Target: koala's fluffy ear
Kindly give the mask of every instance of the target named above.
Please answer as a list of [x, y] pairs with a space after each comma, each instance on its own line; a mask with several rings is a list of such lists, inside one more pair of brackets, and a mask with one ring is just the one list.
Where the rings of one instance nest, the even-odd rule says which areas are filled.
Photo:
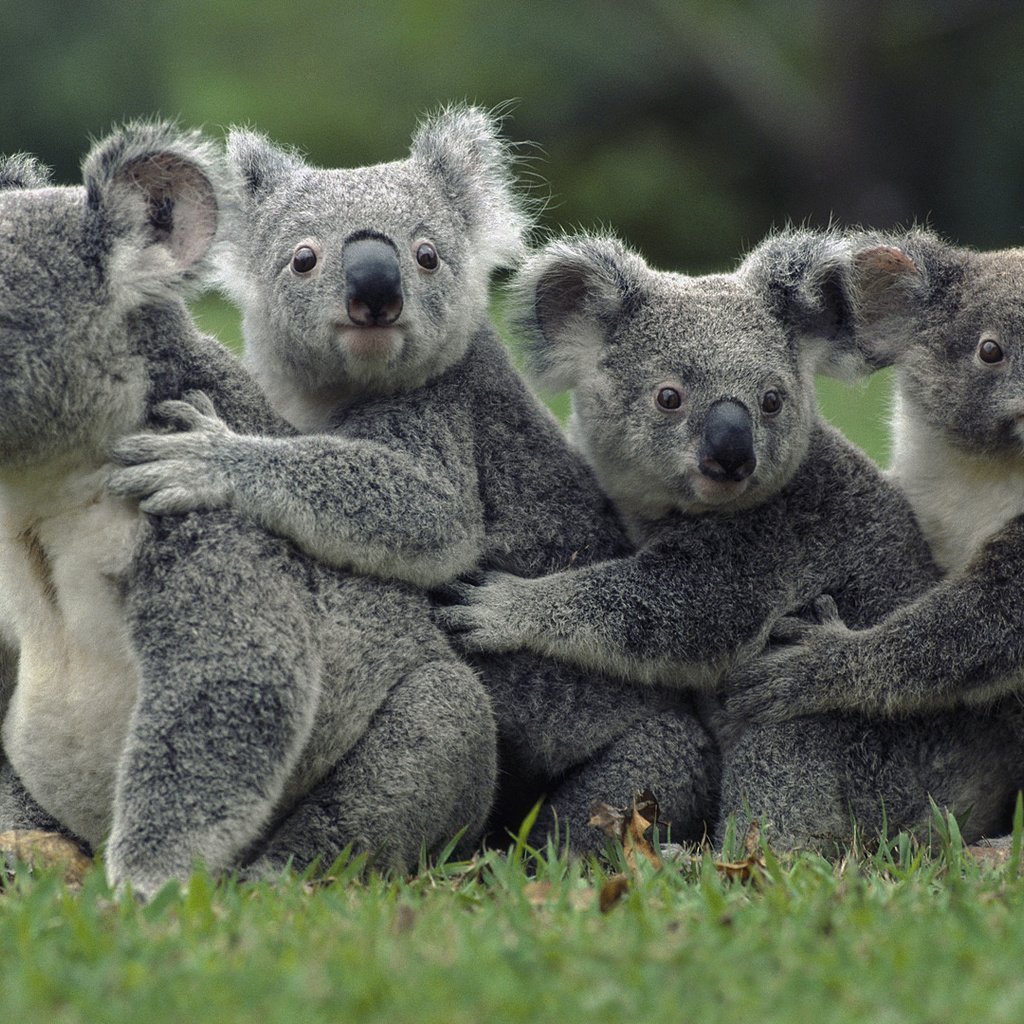
[[501, 137], [500, 118], [478, 107], [452, 106], [420, 122], [413, 139], [410, 156], [439, 178], [452, 206], [462, 218], [481, 261], [491, 268], [513, 266], [523, 255], [530, 219], [515, 189], [514, 160], [509, 144]]
[[836, 231], [794, 229], [771, 235], [750, 252], [739, 268], [738, 275], [763, 295], [769, 306], [810, 355], [816, 371], [833, 376], [847, 378], [863, 374], [872, 368], [857, 344], [850, 247], [846, 239]]
[[214, 243], [219, 221], [219, 204], [216, 183], [224, 174], [214, 148], [196, 132], [184, 131], [164, 122], [138, 122], [129, 124], [96, 144], [82, 164], [88, 209], [97, 220], [95, 231], [99, 243], [108, 249], [124, 245], [114, 271], [120, 283], [150, 294], [161, 294], [187, 280]]
[[856, 314], [857, 345], [872, 368], [892, 365], [907, 346], [907, 330], [911, 323], [909, 315], [928, 292], [928, 278], [921, 252], [912, 256], [911, 249], [941, 245], [938, 240], [921, 231], [900, 240], [904, 244], [879, 244], [879, 240], [863, 238], [858, 242], [852, 255], [852, 293]]
[[597, 362], [617, 319], [634, 292], [637, 271], [646, 266], [641, 259], [612, 237], [580, 235], [550, 242], [526, 261], [510, 285], [512, 320], [528, 340], [526, 350], [530, 370], [540, 386], [555, 391], [574, 387]]
[[227, 141], [227, 154], [230, 162], [241, 179], [243, 194], [251, 201], [258, 204], [272, 194], [282, 181], [287, 180], [306, 165], [297, 151], [280, 147], [261, 134], [244, 128], [231, 128]]
[[51, 183], [50, 170], [28, 154], [15, 154], [5, 157], [0, 157], [0, 191], [18, 189], [31, 189], [45, 187]]

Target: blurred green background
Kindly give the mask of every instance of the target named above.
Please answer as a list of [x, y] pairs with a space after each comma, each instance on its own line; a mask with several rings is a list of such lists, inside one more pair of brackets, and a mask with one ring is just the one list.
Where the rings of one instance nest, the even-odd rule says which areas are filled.
[[[325, 165], [353, 165], [401, 157], [418, 116], [448, 101], [465, 99], [491, 106], [512, 100], [507, 131], [531, 159], [523, 166], [534, 193], [548, 199], [543, 228], [611, 226], [658, 266], [692, 272], [727, 269], [771, 228], [789, 223], [867, 223], [880, 228], [922, 220], [960, 242], [984, 248], [1020, 244], [1024, 219], [1024, 89], [1024, 5], [1017, 0], [704, 0], [613, 0], [398, 2], [324, 5], [267, 0], [205, 4], [175, 0], [78, 0], [74, 3], [1, 1], [0, 6], [0, 152], [31, 151], [55, 168], [58, 181], [74, 182], [87, 142], [127, 116], [161, 113], [218, 133], [232, 123], [249, 123]], [[884, 461], [886, 381], [850, 389], [831, 385], [822, 391], [823, 408], [852, 436]], [[199, 309], [207, 325], [231, 339], [238, 327], [222, 308], [207, 301]]]

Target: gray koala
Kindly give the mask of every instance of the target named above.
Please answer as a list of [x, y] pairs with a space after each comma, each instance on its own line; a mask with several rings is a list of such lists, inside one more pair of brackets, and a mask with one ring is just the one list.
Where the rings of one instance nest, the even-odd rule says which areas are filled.
[[375, 856], [380, 866], [406, 869], [464, 829], [480, 831], [493, 796], [496, 737], [486, 692], [431, 619], [428, 602], [415, 588], [325, 568], [233, 509], [156, 520], [105, 489], [108, 451], [120, 437], [156, 423], [161, 402], [200, 388], [234, 430], [268, 433], [284, 428], [251, 378], [217, 342], [197, 332], [181, 296], [214, 245], [218, 222], [231, 213], [222, 162], [199, 137], [164, 124], [134, 123], [96, 144], [84, 163], [83, 187], [51, 187], [37, 164], [20, 156], [0, 164], [0, 704], [3, 746], [0, 768], [0, 828], [56, 828], [92, 847], [105, 841], [108, 877], [144, 897], [203, 861], [211, 871], [242, 869], [256, 876], [334, 858], [348, 843]]
[[[143, 497], [143, 509], [162, 514], [230, 505], [328, 563], [424, 586], [438, 586], [479, 565], [532, 576], [620, 554], [628, 547], [622, 524], [582, 458], [567, 443], [557, 422], [521, 380], [487, 317], [491, 271], [520, 257], [528, 218], [514, 191], [513, 160], [495, 119], [477, 108], [454, 107], [420, 124], [407, 159], [356, 169], [319, 170], [250, 131], [232, 131], [227, 149], [244, 183], [244, 220], [235, 234], [225, 281], [243, 310], [247, 362], [280, 413], [303, 433], [301, 437], [246, 437], [220, 422], [203, 402], [177, 404], [174, 412], [182, 433], [139, 436], [118, 444], [115, 457], [126, 466], [110, 480], [114, 492]], [[627, 801], [633, 789], [650, 786], [679, 838], [699, 839], [714, 804], [718, 768], [712, 741], [689, 707], [667, 690], [633, 691], [616, 682], [533, 656], [481, 657], [473, 658], [489, 690], [500, 727], [501, 797], [493, 827], [516, 825], [542, 792], [550, 797], [534, 838], [568, 827], [575, 851], [595, 850], [604, 839], [587, 825], [593, 800]]]
[[[693, 277], [656, 271], [612, 238], [583, 236], [554, 241], [525, 265], [516, 282], [523, 318], [533, 338], [532, 363], [543, 382], [573, 389], [574, 429], [602, 484], [625, 516], [638, 547], [634, 554], [533, 580], [495, 572], [461, 588], [464, 605], [451, 608], [443, 619], [472, 648], [493, 652], [523, 648], [634, 681], [708, 693], [735, 666], [757, 654], [782, 615], [829, 593], [846, 621], [866, 627], [923, 592], [936, 578], [935, 568], [908, 504], [866, 458], [816, 414], [814, 372], [847, 373], [861, 363], [851, 335], [842, 239], [830, 233], [792, 231], [766, 239], [733, 274]], [[915, 825], [930, 819], [928, 796], [957, 809], [973, 806], [979, 828], [991, 829], [1004, 811], [1008, 788], [989, 793], [970, 769], [1007, 767], [991, 744], [991, 723], [982, 715], [960, 714], [878, 721], [854, 715], [816, 717], [776, 726], [740, 728], [720, 718], [723, 760], [721, 840], [727, 816], [748, 810], [768, 820], [776, 844], [828, 846], [850, 835], [851, 814], [866, 828], [881, 824], [883, 803], [891, 825]]]
[[993, 725], [992, 744], [1007, 742], [1007, 758], [1017, 761], [998, 784], [1021, 782], [1021, 688], [1024, 683], [1024, 369], [1024, 249], [982, 253], [950, 245], [924, 229], [897, 235], [852, 235], [847, 273], [855, 303], [857, 340], [867, 368], [896, 365], [893, 478], [905, 492], [946, 576], [939, 585], [869, 629], [851, 629], [839, 617], [798, 631], [795, 644], [736, 677], [730, 703], [737, 713], [762, 721], [782, 721], [795, 714], [858, 707], [880, 715], [959, 708], [965, 703], [1017, 727], [1008, 741], [1003, 730]]

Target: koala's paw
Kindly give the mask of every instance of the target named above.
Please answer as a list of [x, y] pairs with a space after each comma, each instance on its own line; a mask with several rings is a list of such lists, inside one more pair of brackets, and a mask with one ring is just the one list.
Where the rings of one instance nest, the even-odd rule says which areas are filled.
[[460, 647], [470, 651], [495, 653], [513, 650], [522, 645], [523, 631], [517, 627], [523, 588], [531, 582], [506, 573], [491, 571], [468, 575], [436, 589], [433, 594], [435, 601], [433, 615], [436, 622], [455, 637]]
[[817, 711], [813, 673], [808, 673], [799, 648], [784, 649], [758, 656], [730, 672], [725, 681], [720, 703], [725, 717], [737, 721], [761, 724], [777, 724]]
[[111, 493], [122, 497], [140, 499], [140, 510], [155, 515], [179, 514], [191, 511], [223, 508], [231, 503], [231, 485], [223, 466], [225, 450], [235, 436], [217, 415], [207, 396], [200, 391], [186, 394], [187, 401], [166, 401], [156, 408], [158, 415], [180, 429], [171, 433], [142, 433], [122, 438], [111, 450], [112, 465], [107, 478], [107, 489]]
[[846, 627], [840, 615], [834, 599], [829, 594], [823, 594], [811, 602], [797, 613], [780, 617], [773, 626], [769, 635], [767, 649], [802, 644], [821, 634], [823, 626], [835, 632], [846, 631]]

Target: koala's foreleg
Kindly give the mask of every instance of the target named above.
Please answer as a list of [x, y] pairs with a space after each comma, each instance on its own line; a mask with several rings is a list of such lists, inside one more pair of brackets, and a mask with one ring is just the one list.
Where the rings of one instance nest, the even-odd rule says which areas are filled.
[[964, 569], [941, 581], [917, 600], [896, 610], [879, 624], [863, 630], [849, 630], [836, 623], [807, 628], [797, 644], [743, 665], [728, 680], [728, 709], [735, 717], [762, 722], [780, 722], [802, 715], [841, 711], [860, 712], [890, 716], [953, 708], [965, 702], [981, 704], [1011, 694], [1019, 694], [1024, 686], [1024, 519], [1017, 518], [990, 540]]
[[393, 437], [383, 430], [381, 439], [315, 434], [284, 438], [237, 434], [220, 420], [205, 394], [193, 393], [188, 401], [163, 402], [159, 411], [189, 428], [175, 433], [133, 435], [120, 441], [111, 454], [118, 467], [111, 471], [108, 487], [112, 493], [141, 499], [141, 510], [158, 516], [195, 510], [233, 507], [327, 564], [374, 576], [428, 585], [446, 581], [476, 565], [483, 543], [482, 511], [467, 438], [427, 410], [409, 417], [415, 422], [414, 443], [404, 448], [400, 431]]
[[743, 599], [722, 600], [735, 586], [724, 560], [698, 573], [681, 561], [642, 552], [636, 555], [529, 580], [494, 571], [446, 589], [459, 603], [438, 607], [434, 617], [470, 651], [497, 652], [523, 649], [602, 672], [629, 682], [709, 689], [737, 655], [759, 649], [775, 615], [793, 602], [785, 581], [765, 574], [758, 587], [743, 594]]

